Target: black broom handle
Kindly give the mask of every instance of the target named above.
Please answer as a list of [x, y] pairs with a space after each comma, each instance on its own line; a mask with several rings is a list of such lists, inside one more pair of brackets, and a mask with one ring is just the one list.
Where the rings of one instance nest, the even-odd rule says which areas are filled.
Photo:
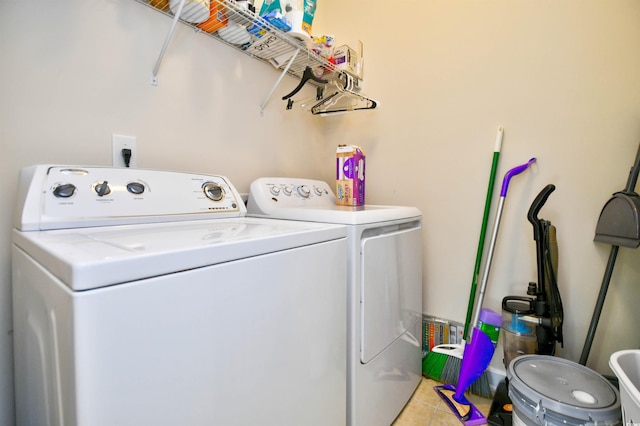
[[640, 170], [640, 145], [639, 145], [634, 165], [631, 169], [630, 172], [626, 187], [624, 191], [626, 193], [630, 193], [634, 192]]
[[[618, 251], [619, 246], [612, 245], [608, 261], [598, 297], [589, 328], [584, 346], [580, 357], [579, 364], [586, 365], [589, 354], [595, 335], [596, 330], [603, 307], [605, 298], [607, 293], [613, 271]], [[628, 181], [623, 193], [629, 194], [634, 192], [640, 170], [640, 143], [639, 145], [634, 164], [630, 171]]]

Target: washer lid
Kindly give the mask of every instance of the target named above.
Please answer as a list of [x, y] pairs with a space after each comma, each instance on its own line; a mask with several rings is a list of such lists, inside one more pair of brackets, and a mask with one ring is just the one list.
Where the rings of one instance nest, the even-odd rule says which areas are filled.
[[339, 206], [337, 205], [330, 208], [307, 207], [305, 208], [281, 208], [273, 210], [270, 214], [257, 214], [249, 213], [249, 216], [266, 217], [324, 223], [330, 223], [350, 225], [355, 225], [375, 223], [412, 218], [421, 218], [421, 213], [416, 207], [369, 205], [358, 207]]
[[13, 243], [73, 290], [85, 290], [143, 279], [314, 244], [347, 237], [345, 226], [251, 218], [235, 218], [191, 221], [170, 223], [115, 226], [30, 232], [14, 231]]
[[507, 375], [511, 392], [515, 393], [512, 399], [516, 408], [519, 402], [525, 401], [528, 405], [576, 419], [594, 420], [601, 419], [612, 419], [620, 409], [620, 403], [617, 390], [602, 376], [593, 370], [571, 361], [551, 356], [537, 355], [524, 355], [515, 359], [509, 364]]

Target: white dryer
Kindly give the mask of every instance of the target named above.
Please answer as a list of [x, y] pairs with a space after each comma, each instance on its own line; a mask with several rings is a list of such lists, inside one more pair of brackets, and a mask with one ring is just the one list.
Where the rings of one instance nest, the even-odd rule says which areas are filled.
[[150, 170], [39, 165], [24, 169], [20, 174], [12, 256], [17, 426], [90, 426], [330, 425], [346, 423], [346, 258], [346, 226], [247, 218], [244, 202], [225, 177]]
[[[342, 255], [347, 258], [348, 272], [347, 286], [348, 292], [348, 419], [347, 424], [353, 426], [388, 426], [393, 422], [415, 390], [421, 379], [422, 337], [422, 231], [420, 210], [413, 207], [367, 205], [359, 208], [337, 206], [332, 189], [323, 181], [289, 178], [259, 178], [251, 184], [248, 205], [248, 216], [301, 221], [308, 223], [330, 223], [347, 225], [348, 231], [348, 248]], [[336, 267], [327, 263], [326, 268]]]

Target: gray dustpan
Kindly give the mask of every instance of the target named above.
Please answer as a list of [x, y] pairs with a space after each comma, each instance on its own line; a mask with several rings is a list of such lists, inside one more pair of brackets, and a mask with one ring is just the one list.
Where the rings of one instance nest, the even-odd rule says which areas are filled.
[[635, 192], [635, 188], [640, 170], [640, 145], [639, 147], [634, 164], [630, 171], [626, 187], [623, 191], [614, 193], [612, 197], [605, 205], [602, 210], [596, 227], [596, 231], [594, 241], [607, 243], [613, 246], [618, 246], [636, 248], [640, 245], [640, 222], [639, 218], [640, 206], [640, 196]]
[[640, 222], [639, 218], [640, 206], [640, 196], [635, 192], [635, 188], [640, 170], [640, 145], [633, 166], [630, 171], [627, 184], [624, 190], [613, 194], [602, 210], [596, 228], [594, 241], [606, 243], [611, 245], [611, 249], [600, 290], [579, 363], [585, 366], [594, 339], [597, 326], [613, 271], [619, 246], [634, 248], [640, 247]]
[[596, 231], [594, 241], [606, 243], [612, 245], [633, 248], [640, 246], [640, 222], [639, 218], [640, 206], [640, 197], [637, 193], [617, 192], [612, 197], [605, 205], [602, 210], [596, 227]]

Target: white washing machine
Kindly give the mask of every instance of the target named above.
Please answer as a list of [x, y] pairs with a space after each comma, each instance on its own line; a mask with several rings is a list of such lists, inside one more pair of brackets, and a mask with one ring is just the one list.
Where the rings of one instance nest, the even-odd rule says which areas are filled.
[[346, 258], [346, 226], [248, 218], [241, 197], [225, 177], [150, 170], [40, 165], [24, 169], [20, 174], [12, 256], [17, 426], [82, 426], [339, 425], [346, 422]]
[[347, 258], [348, 272], [348, 381], [347, 424], [353, 426], [387, 426], [391, 424], [411, 397], [421, 379], [422, 339], [422, 233], [420, 210], [413, 207], [367, 205], [359, 208], [337, 206], [332, 189], [323, 181], [288, 178], [261, 178], [251, 184], [248, 206], [248, 216], [303, 221], [307, 223], [324, 223], [345, 224], [348, 229], [348, 248], [342, 255]]

